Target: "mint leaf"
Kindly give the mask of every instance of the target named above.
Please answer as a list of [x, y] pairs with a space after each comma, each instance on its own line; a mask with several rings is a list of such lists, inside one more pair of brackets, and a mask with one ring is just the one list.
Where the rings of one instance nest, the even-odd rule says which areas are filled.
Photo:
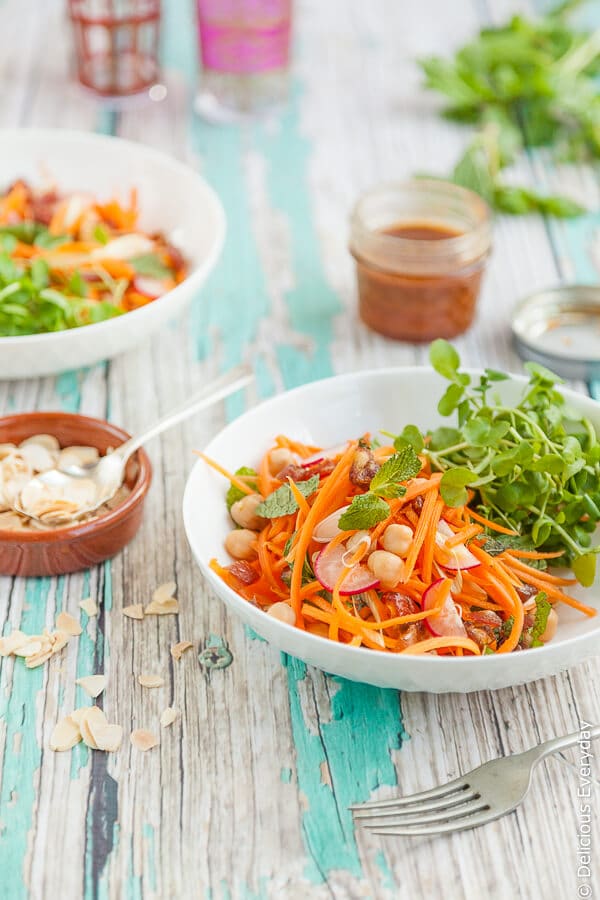
[[391, 509], [385, 500], [369, 492], [368, 493], [356, 496], [347, 510], [343, 513], [338, 522], [338, 527], [342, 530], [366, 530], [372, 527], [389, 516]]
[[380, 497], [391, 499], [403, 496], [407, 489], [399, 483], [414, 477], [420, 472], [422, 465], [412, 446], [406, 446], [383, 464], [372, 479], [370, 485], [370, 492]]
[[552, 605], [547, 598], [547, 596], [543, 591], [538, 593], [535, 599], [536, 609], [534, 623], [531, 632], [532, 642], [531, 647], [543, 646], [541, 638], [546, 628], [549, 615]]
[[[231, 510], [232, 505], [247, 495], [243, 491], [233, 484], [231, 484], [226, 495], [226, 502], [228, 510]], [[253, 476], [258, 478], [258, 474], [254, 469], [243, 466], [236, 470], [234, 474], [238, 476]], [[257, 481], [248, 481], [248, 486], [257, 491]]]
[[162, 279], [172, 277], [172, 271], [164, 265], [158, 256], [152, 252], [129, 259], [129, 262], [133, 267], [137, 273], [141, 275], [158, 279]]
[[[265, 499], [262, 503], [257, 506], [256, 511], [256, 515], [266, 518], [275, 518], [294, 513], [298, 509], [298, 505], [289, 485], [290, 484], [284, 484]], [[317, 490], [320, 480], [318, 475], [315, 475], [306, 481], [298, 482], [294, 485], [305, 498], [310, 496]]]

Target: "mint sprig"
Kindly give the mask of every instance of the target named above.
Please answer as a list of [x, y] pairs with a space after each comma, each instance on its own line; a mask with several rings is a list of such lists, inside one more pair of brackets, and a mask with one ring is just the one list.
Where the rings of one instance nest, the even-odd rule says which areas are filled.
[[384, 499], [368, 492], [354, 497], [350, 506], [339, 519], [338, 526], [342, 530], [367, 530], [384, 520], [390, 514], [390, 507]]
[[423, 465], [411, 445], [404, 447], [382, 465], [371, 481], [369, 491], [379, 497], [391, 499], [398, 498], [405, 494], [406, 488], [400, 483], [416, 476], [420, 471]]
[[[298, 508], [298, 504], [291, 490], [289, 484], [284, 484], [270, 495], [260, 504], [256, 507], [256, 515], [266, 518], [276, 518], [296, 512]], [[308, 498], [316, 491], [319, 485], [319, 475], [314, 475], [310, 479], [300, 482], [294, 482], [295, 486], [304, 498]]]

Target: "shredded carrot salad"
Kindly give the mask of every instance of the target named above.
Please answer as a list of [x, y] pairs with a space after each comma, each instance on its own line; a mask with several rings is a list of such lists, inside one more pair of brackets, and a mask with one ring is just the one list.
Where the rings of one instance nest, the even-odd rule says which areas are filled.
[[62, 330], [101, 321], [146, 305], [176, 286], [186, 275], [186, 264], [180, 252], [161, 233], [145, 233], [140, 226], [137, 194], [134, 188], [125, 202], [114, 199], [104, 202], [88, 193], [61, 194], [54, 188], [37, 190], [21, 179], [0, 192], [0, 336], [11, 336]]
[[441, 474], [431, 472], [425, 459], [408, 450], [400, 454], [391, 446], [378, 446], [367, 436], [331, 450], [322, 450], [279, 436], [255, 470], [244, 468], [232, 473], [202, 453], [201, 458], [231, 482], [227, 500], [234, 526], [224, 544], [234, 561], [226, 566], [213, 559], [210, 567], [238, 594], [268, 614], [308, 632], [349, 645], [366, 647], [381, 652], [459, 656], [496, 654], [540, 646], [552, 638], [559, 618], [556, 610], [562, 603], [592, 617], [596, 611], [564, 591], [577, 580], [548, 573], [545, 565], [557, 555], [519, 549], [485, 550], [490, 531], [509, 531], [488, 521], [468, 506], [447, 508], [440, 494]]

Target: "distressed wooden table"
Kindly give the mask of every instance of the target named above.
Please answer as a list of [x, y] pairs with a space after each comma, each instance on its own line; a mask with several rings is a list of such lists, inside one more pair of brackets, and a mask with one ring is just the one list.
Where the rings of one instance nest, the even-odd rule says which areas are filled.
[[[312, 898], [564, 898], [577, 896], [579, 759], [575, 753], [549, 760], [536, 775], [535, 790], [517, 813], [478, 830], [438, 839], [375, 839], [353, 829], [348, 803], [430, 787], [499, 754], [511, 753], [600, 718], [600, 661], [588, 663], [555, 678], [498, 693], [434, 696], [379, 690], [329, 677], [252, 639], [204, 587], [186, 544], [180, 512], [184, 481], [193, 461], [191, 452], [242, 408], [237, 400], [151, 445], [155, 477], [141, 534], [118, 558], [92, 571], [58, 579], [0, 579], [0, 629], [39, 630], [91, 594], [101, 609], [61, 656], [35, 671], [7, 658], [0, 669], [0, 898], [11, 898]], [[338, 371], [425, 361], [425, 350], [386, 341], [369, 332], [357, 321], [352, 266], [346, 247], [347, 212], [359, 192], [372, 183], [422, 170], [446, 171], [466, 139], [463, 132], [437, 116], [436, 100], [422, 92], [413, 58], [429, 52], [447, 52], [483, 24], [529, 7], [504, 0], [347, 1], [297, 0], [297, 45], [291, 102], [279, 120], [227, 128], [207, 126], [190, 112], [196, 75], [191, 3], [165, 0], [164, 49], [166, 100], [113, 113], [79, 91], [69, 77], [69, 38], [61, 0], [4, 0], [0, 5], [0, 126], [42, 125], [95, 130], [150, 143], [196, 166], [217, 190], [227, 210], [229, 231], [221, 263], [188, 317], [139, 349], [109, 363], [39, 381], [0, 382], [0, 410], [61, 409], [107, 417], [131, 430], [140, 429], [212, 376], [244, 358], [254, 366], [261, 396]], [[534, 289], [568, 279], [597, 280], [589, 251], [600, 217], [591, 215], [574, 223], [501, 218], [477, 324], [457, 345], [466, 362], [520, 370], [511, 347], [507, 320], [517, 298]], [[160, 746], [143, 755], [125, 743], [116, 755], [89, 751], [82, 744], [66, 755], [48, 751], [49, 736], [57, 717], [89, 701], [75, 685], [75, 678], [102, 671], [109, 677], [102, 703], [111, 722], [160, 731]], [[598, 181], [586, 167], [559, 172], [539, 154], [525, 160], [518, 178], [550, 188], [562, 188], [600, 209]], [[176, 579], [181, 615], [134, 623], [121, 615], [123, 605], [147, 601], [155, 585]], [[216, 638], [226, 641], [234, 657], [229, 669], [206, 671], [197, 653]], [[183, 718], [170, 729], [159, 730], [158, 715], [169, 704], [180, 707]], [[166, 687], [148, 692], [135, 678], [144, 670], [164, 674]], [[194, 651], [173, 664], [168, 647], [180, 638], [194, 641]], [[591, 873], [600, 887], [600, 856], [597, 852]]]

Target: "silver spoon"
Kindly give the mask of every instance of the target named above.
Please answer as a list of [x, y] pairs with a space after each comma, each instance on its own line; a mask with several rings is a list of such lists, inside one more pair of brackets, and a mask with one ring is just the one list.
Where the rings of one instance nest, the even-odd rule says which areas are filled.
[[[254, 379], [249, 367], [241, 365], [211, 382], [189, 400], [173, 410], [140, 435], [132, 437], [109, 454], [86, 466], [68, 465], [63, 469], [51, 469], [37, 475], [24, 485], [13, 504], [14, 510], [44, 525], [66, 524], [94, 511], [113, 497], [123, 482], [126, 464], [132, 454], [150, 439], [188, 418], [193, 414], [212, 405], [248, 385]], [[93, 500], [75, 513], [57, 513], [56, 519], [42, 519], [30, 512], [22, 503], [23, 493], [38, 489], [43, 492], [46, 487], [63, 489], [77, 486], [92, 491], [93, 484]], [[84, 479], [91, 484], [83, 484]]]

